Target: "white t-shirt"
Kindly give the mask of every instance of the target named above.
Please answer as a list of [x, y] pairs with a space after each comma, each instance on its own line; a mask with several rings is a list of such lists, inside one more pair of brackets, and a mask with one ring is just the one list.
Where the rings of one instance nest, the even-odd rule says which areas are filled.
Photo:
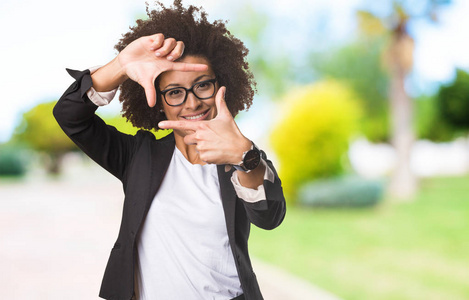
[[138, 242], [138, 299], [231, 299], [243, 293], [241, 287], [229, 242], [222, 203], [216, 165], [210, 164], [205, 165], [191, 164], [176, 147], [166, 174], [159, 190], [152, 203], [141, 231]]

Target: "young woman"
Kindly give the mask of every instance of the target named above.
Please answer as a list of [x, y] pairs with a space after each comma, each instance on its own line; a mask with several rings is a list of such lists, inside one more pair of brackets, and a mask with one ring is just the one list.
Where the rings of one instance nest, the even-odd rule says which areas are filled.
[[[91, 158], [122, 181], [125, 194], [122, 222], [118, 237], [110, 256], [101, 287], [100, 298], [112, 299], [263, 299], [250, 261], [247, 245], [251, 223], [265, 229], [273, 229], [281, 223], [285, 214], [285, 201], [280, 181], [272, 164], [261, 150], [241, 133], [233, 118], [240, 111], [251, 106], [255, 83], [246, 61], [247, 50], [242, 43], [228, 32], [222, 21], [208, 22], [204, 12], [192, 6], [185, 8], [176, 0], [171, 8], [166, 8], [161, 3], [158, 10], [147, 11], [149, 18], [129, 30], [115, 47], [120, 52], [115, 59], [97, 70], [68, 71], [76, 80], [60, 99], [54, 109], [54, 116], [66, 134]], [[170, 135], [158, 140], [149, 131], [141, 130], [134, 136], [124, 134], [105, 124], [95, 113], [97, 107], [109, 103], [118, 87], [125, 117], [135, 126], [144, 129], [174, 129]]]

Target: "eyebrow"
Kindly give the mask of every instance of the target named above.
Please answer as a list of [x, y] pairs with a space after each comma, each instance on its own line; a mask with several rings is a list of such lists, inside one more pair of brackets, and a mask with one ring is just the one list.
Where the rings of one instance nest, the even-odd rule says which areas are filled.
[[[161, 89], [162, 91], [167, 89], [171, 87], [180, 87], [183, 85], [176, 83], [172, 83], [170, 84], [169, 84], [165, 87], [162, 89]], [[193, 84], [199, 81], [204, 77], [209, 77], [211, 76], [207, 74], [203, 74], [205, 75], [202, 75], [194, 79], [192, 83]]]

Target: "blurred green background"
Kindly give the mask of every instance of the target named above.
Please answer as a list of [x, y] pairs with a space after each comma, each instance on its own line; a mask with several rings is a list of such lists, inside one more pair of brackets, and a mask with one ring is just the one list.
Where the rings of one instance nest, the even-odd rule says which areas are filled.
[[[236, 117], [241, 130], [265, 150], [278, 168], [288, 202], [287, 216], [282, 226], [271, 232], [253, 229], [250, 246], [253, 256], [272, 265], [279, 267], [343, 299], [469, 299], [469, 140], [469, 75], [467, 65], [451, 65], [451, 76], [444, 80], [432, 80], [423, 76], [419, 54], [438, 50], [421, 48], [419, 34], [428, 34], [422, 28], [437, 30], [449, 21], [448, 12], [455, 7], [469, 8], [460, 1], [423, 0], [417, 1], [392, 0], [378, 1], [356, 0], [343, 7], [344, 1], [316, 1], [294, 3], [312, 14], [286, 9], [284, 14], [279, 13], [286, 4], [281, 2], [237, 3], [201, 1], [212, 19], [230, 19], [227, 25], [231, 32], [245, 42], [250, 51], [248, 58], [258, 83], [258, 94], [251, 110]], [[90, 177], [96, 185], [102, 179], [91, 176], [96, 170], [61, 131], [52, 116], [52, 108], [66, 85], [60, 86], [52, 81], [56, 94], [44, 101], [35, 101], [18, 113], [11, 132], [0, 145], [0, 195], [4, 229], [10, 225], [5, 216], [16, 200], [12, 191], [37, 187], [37, 183], [52, 186]], [[121, 117], [116, 99], [113, 108], [103, 109], [100, 115], [110, 124], [127, 133], [136, 133], [135, 129]], [[125, 12], [129, 20], [146, 17], [141, 3]], [[467, 31], [450, 32], [467, 43]], [[1, 232], [0, 240], [8, 244], [8, 229]], [[110, 50], [119, 37], [106, 37]], [[70, 62], [80, 68], [91, 67], [80, 60]], [[105, 64], [114, 54], [108, 53], [98, 63]], [[454, 48], [459, 45], [441, 45], [441, 49]], [[348, 18], [340, 19], [346, 8]], [[92, 51], [106, 51], [97, 47]]]

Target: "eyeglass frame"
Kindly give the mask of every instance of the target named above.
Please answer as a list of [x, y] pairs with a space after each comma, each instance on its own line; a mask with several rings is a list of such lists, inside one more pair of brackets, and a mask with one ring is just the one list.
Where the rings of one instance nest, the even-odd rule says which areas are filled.
[[[217, 78], [213, 78], [213, 79], [204, 80], [199, 82], [194, 83], [189, 89], [186, 88], [181, 86], [179, 87], [173, 87], [162, 91], [158, 90], [161, 95], [163, 96], [164, 100], [167, 104], [168, 105], [174, 107], [179, 106], [185, 103], [189, 94], [189, 92], [193, 94], [197, 99], [202, 100], [210, 99], [211, 98], [215, 95], [216, 91], [215, 82], [217, 82]], [[170, 91], [177, 89], [184, 89], [186, 93], [185, 94], [184, 100], [179, 104], [173, 105], [168, 103], [166, 99], [166, 93]], [[208, 82], [213, 84], [214, 88], [213, 94], [211, 96], [202, 98], [196, 95], [193, 90], [196, 85], [203, 83], [208, 83]]]

